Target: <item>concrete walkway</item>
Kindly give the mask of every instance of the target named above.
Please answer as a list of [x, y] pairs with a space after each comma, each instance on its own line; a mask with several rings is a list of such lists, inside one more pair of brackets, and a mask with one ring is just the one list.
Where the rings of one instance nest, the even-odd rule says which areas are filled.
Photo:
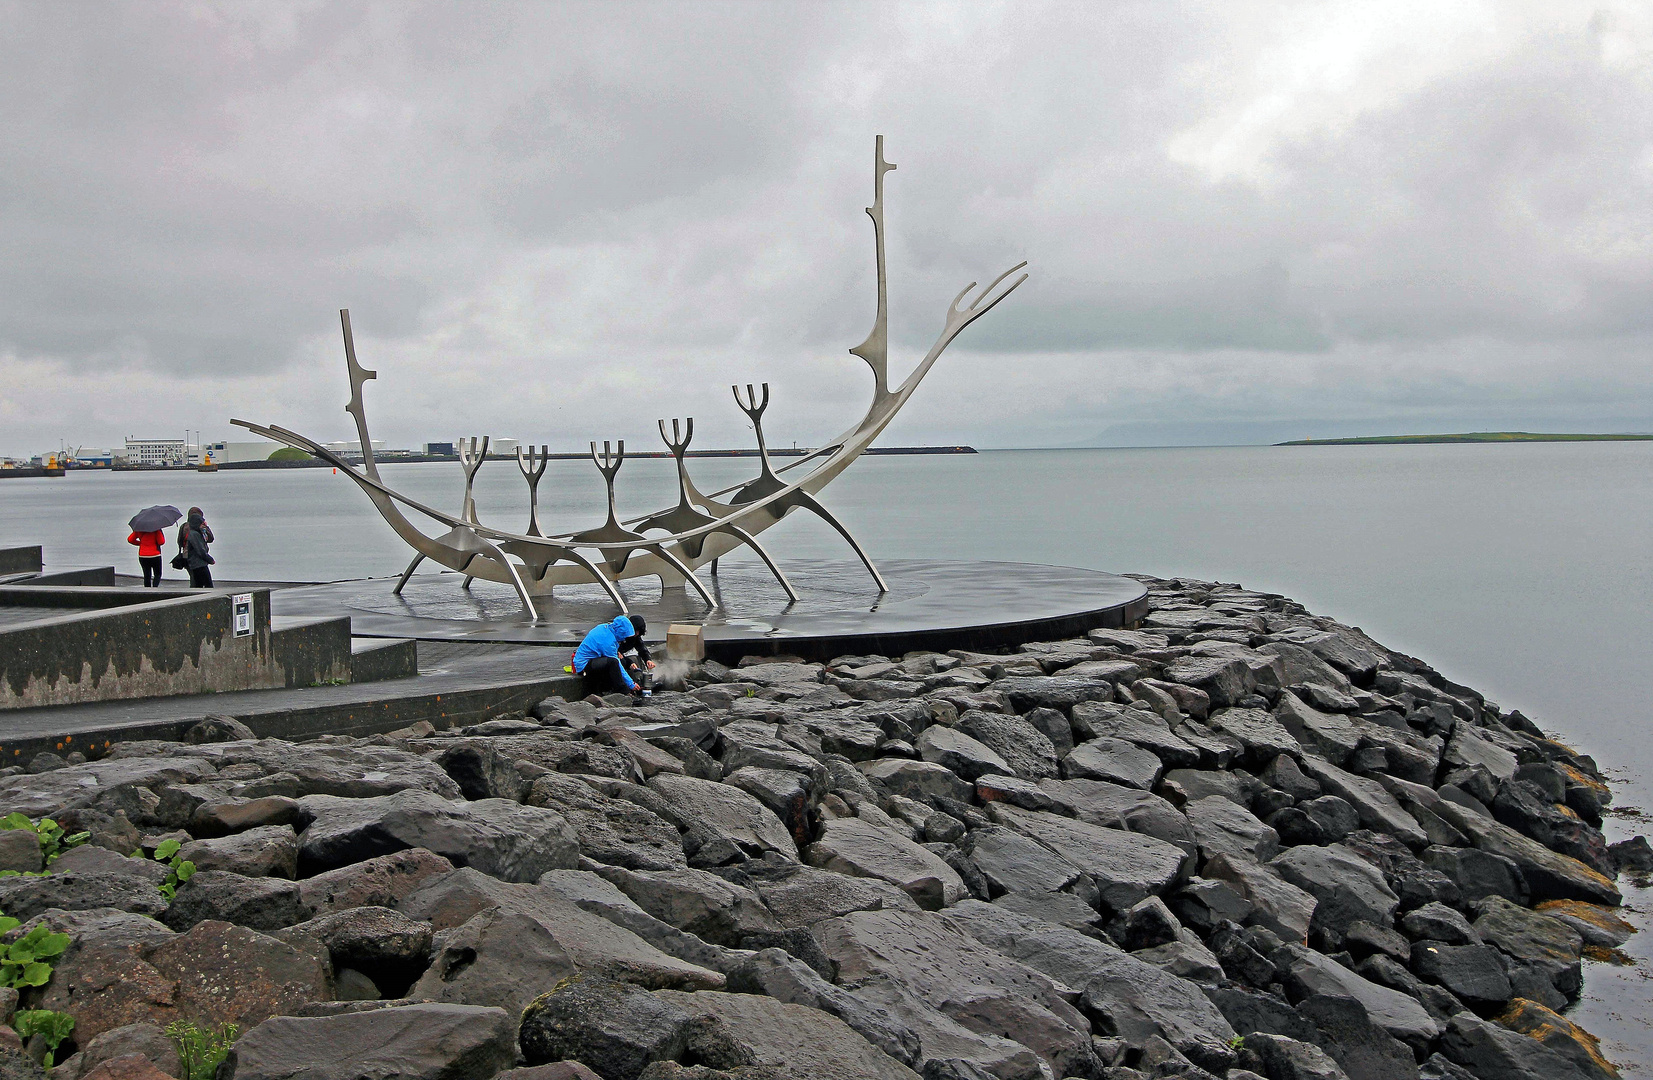
[[563, 674], [566, 651], [541, 647], [421, 642], [418, 677], [349, 685], [247, 691], [0, 711], [0, 764], [23, 764], [42, 749], [62, 753], [80, 749], [94, 756], [115, 741], [139, 739], [178, 740], [189, 726], [208, 715], [232, 715], [263, 737], [301, 738], [324, 734], [363, 735], [391, 731], [424, 719], [439, 727], [465, 726], [504, 712], [523, 711], [549, 695], [580, 696], [579, 681]]

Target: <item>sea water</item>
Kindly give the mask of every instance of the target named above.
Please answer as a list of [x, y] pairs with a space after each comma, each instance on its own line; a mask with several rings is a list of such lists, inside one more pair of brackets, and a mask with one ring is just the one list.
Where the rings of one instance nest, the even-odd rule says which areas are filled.
[[[1653, 736], [1648, 685], [1653, 676], [1653, 442], [994, 451], [974, 455], [862, 458], [823, 497], [874, 556], [1013, 560], [1228, 581], [1288, 595], [1318, 613], [1358, 626], [1390, 648], [1411, 653], [1595, 756], [1615, 782], [1617, 809], [1653, 808]], [[155, 503], [202, 507], [217, 536], [215, 574], [221, 579], [310, 581], [399, 574], [410, 555], [350, 481], [325, 469], [78, 473], [59, 479], [0, 480], [0, 544], [41, 543], [50, 565], [114, 565], [138, 573], [125, 522], [137, 509]], [[1589, 964], [1584, 999], [1573, 1013], [1633, 1075], [1653, 1076], [1653, 934], [1643, 933], [1625, 947], [1638, 967]], [[598, 525], [607, 511], [603, 484], [589, 461], [554, 461], [540, 483], [539, 524], [545, 534]], [[504, 528], [526, 528], [527, 488], [513, 461], [486, 462], [475, 486], [481, 521]], [[457, 464], [385, 465], [386, 483], [440, 510], [458, 513], [464, 482]], [[633, 458], [619, 476], [620, 517], [635, 516], [676, 501], [671, 461]], [[800, 512], [768, 531], [763, 540], [778, 557], [853, 558], [833, 531]], [[689, 464], [702, 491], [750, 476], [752, 459], [694, 459]], [[1622, 839], [1653, 824], [1623, 812], [1608, 819], [1609, 839]], [[1653, 894], [1622, 881], [1628, 903], [1647, 908]]]

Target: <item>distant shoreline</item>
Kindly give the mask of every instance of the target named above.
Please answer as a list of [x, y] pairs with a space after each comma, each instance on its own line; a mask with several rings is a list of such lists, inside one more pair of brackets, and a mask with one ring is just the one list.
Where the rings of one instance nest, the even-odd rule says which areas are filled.
[[1632, 433], [1610, 434], [1582, 434], [1515, 432], [1481, 432], [1469, 433], [1422, 435], [1403, 435], [1326, 439], [1310, 439], [1294, 440], [1273, 444], [1279, 446], [1383, 445], [1389, 444], [1492, 443], [1525, 442], [1588, 442], [1643, 441], [1653, 440], [1653, 434]]
[[[919, 456], [977, 454], [978, 449], [967, 445], [948, 446], [872, 447], [864, 451], [865, 456]], [[215, 463], [220, 470], [280, 469], [331, 467], [328, 462], [313, 457], [300, 460], [258, 460]], [[70, 465], [69, 471], [158, 472], [197, 472], [197, 466], [124, 465], [116, 466], [92, 466]], [[378, 453], [375, 457], [380, 465], [404, 463], [457, 462], [457, 455], [395, 454]], [[754, 448], [690, 450], [684, 455], [689, 458], [756, 458], [760, 452]], [[803, 457], [816, 452], [814, 448], [771, 448], [768, 452], [771, 458], [790, 458]], [[582, 460], [590, 458], [589, 452], [556, 452], [548, 455], [551, 460]], [[671, 454], [664, 451], [651, 450], [629, 453], [627, 457], [643, 459], [670, 458]], [[1, 471], [0, 478], [10, 475], [25, 476], [43, 475], [38, 466]], [[514, 461], [516, 455], [489, 453], [487, 459]]]

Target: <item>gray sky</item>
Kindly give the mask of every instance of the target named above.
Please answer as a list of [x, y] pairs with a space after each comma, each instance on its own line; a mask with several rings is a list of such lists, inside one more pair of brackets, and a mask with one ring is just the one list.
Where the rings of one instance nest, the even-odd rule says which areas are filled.
[[1032, 280], [958, 340], [883, 442], [971, 442], [984, 446], [1203, 441], [1490, 427], [1647, 431], [1653, 413], [1653, 9], [1644, 3], [968, 4], [94, 4], [0, 3], [0, 454], [181, 432], [233, 437], [232, 414], [335, 439], [347, 434], [337, 308], [351, 308], [376, 436], [398, 446], [480, 432], [574, 448], [611, 436], [652, 445], [655, 417], [695, 415], [698, 446], [742, 445], [749, 438], [727, 385], [769, 380], [774, 442], [828, 438], [860, 415], [871, 380], [851, 355], [872, 321], [871, 166], [873, 135], [886, 135], [893, 370], [901, 373], [928, 347], [956, 290], [1027, 258]]

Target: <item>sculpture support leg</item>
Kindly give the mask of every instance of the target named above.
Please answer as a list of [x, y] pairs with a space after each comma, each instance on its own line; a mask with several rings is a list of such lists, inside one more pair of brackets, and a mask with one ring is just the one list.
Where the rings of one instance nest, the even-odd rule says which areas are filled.
[[405, 585], [417, 567], [426, 557], [422, 554], [416, 554], [414, 558], [403, 573], [392, 591], [393, 595], [400, 595]]
[[675, 555], [668, 550], [664, 544], [647, 549], [668, 563], [692, 585], [709, 607], [717, 607], [716, 602], [690, 568]]
[[801, 490], [795, 495], [796, 504], [812, 511], [834, 528], [850, 545], [861, 560], [882, 594], [890, 591], [881, 575], [861, 546], [842, 523], [814, 498]]
[[489, 543], [486, 552], [486, 556], [502, 566], [509, 575], [520, 600], [532, 620], [538, 622], [537, 610], [516, 568], [503, 551]]
[[[756, 552], [767, 566], [788, 595], [790, 602], [795, 603], [800, 599], [794, 588], [767, 551], [759, 543], [756, 538], [742, 529], [731, 525], [722, 530], [733, 536]], [[715, 575], [716, 559], [713, 564]]]
[[620, 609], [621, 614], [629, 614], [629, 609], [623, 596], [609, 578], [601, 573], [597, 566], [584, 556], [572, 549], [564, 549], [564, 557], [586, 569], [605, 590]]

